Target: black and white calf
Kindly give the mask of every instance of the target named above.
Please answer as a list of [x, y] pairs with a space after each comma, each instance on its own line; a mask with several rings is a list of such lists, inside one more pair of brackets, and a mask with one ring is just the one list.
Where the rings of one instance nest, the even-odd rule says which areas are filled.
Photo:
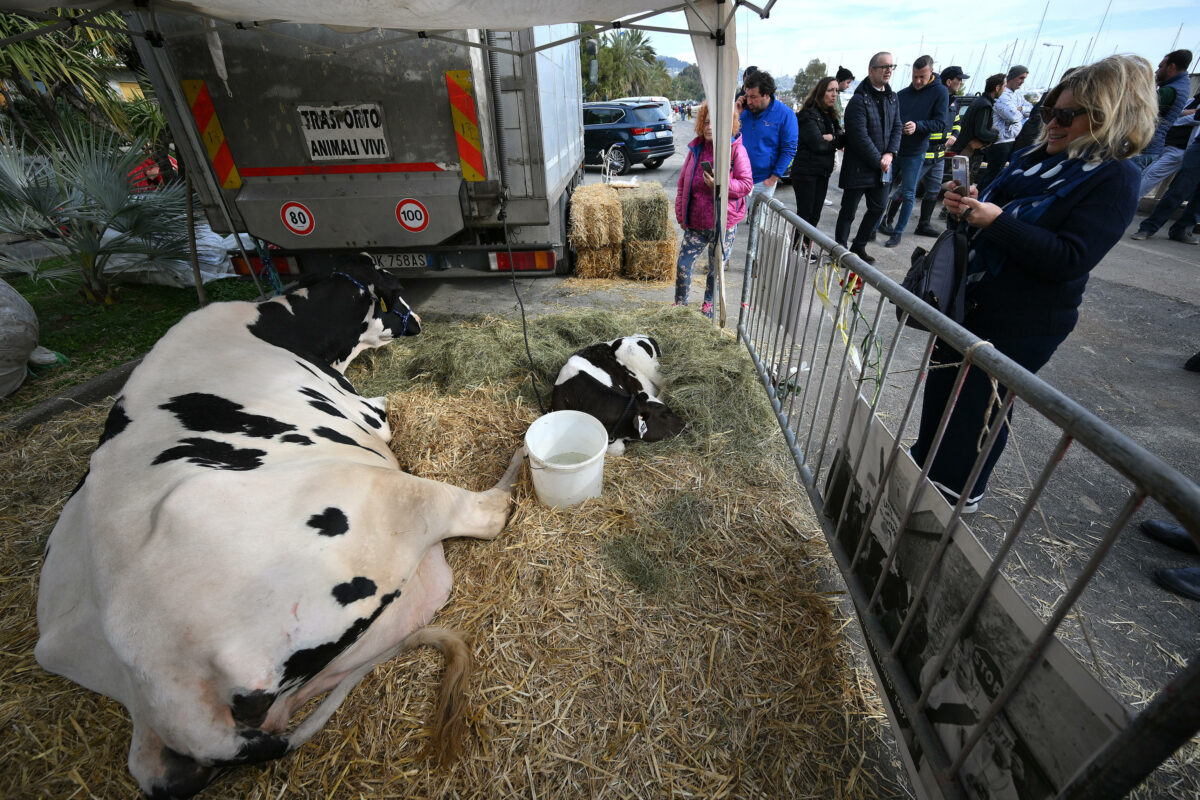
[[[44, 668], [122, 702], [133, 720], [128, 766], [144, 792], [154, 798], [187, 798], [204, 788], [219, 767], [264, 761], [296, 748], [319, 730], [351, 689], [378, 663], [416, 644], [441, 648], [447, 662], [434, 738], [452, 751], [462, 724], [462, 688], [471, 663], [468, 648], [455, 632], [425, 626], [448, 598], [453, 580], [440, 541], [450, 537], [495, 538], [505, 526], [522, 451], [518, 450], [500, 481], [489, 491], [473, 492], [402, 473], [392, 452], [384, 398], [363, 399], [342, 374], [357, 353], [420, 332], [420, 319], [402, 299], [396, 279], [361, 260], [267, 303], [217, 303], [190, 315], [165, 334], [132, 374], [108, 417], [89, 469], [50, 535], [39, 587], [37, 660]], [[289, 719], [308, 701], [329, 694], [290, 734]]]
[[553, 390], [551, 410], [578, 410], [592, 415], [604, 425], [609, 435], [609, 454], [623, 454], [627, 440], [657, 441], [678, 435], [686, 429], [686, 423], [656, 397], [663, 383], [658, 363], [661, 350], [653, 338], [640, 334], [586, 347], [573, 354], [560, 371]]

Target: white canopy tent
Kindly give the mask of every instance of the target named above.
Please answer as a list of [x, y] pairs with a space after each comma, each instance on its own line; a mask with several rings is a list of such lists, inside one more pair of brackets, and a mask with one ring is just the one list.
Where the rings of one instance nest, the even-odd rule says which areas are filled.
[[[0, 0], [0, 9], [35, 14], [60, 6], [87, 8], [96, 12], [136, 8], [144, 14], [177, 13], [203, 16], [215, 22], [249, 26], [283, 22], [323, 24], [340, 28], [379, 28], [403, 31], [435, 39], [439, 31], [468, 28], [507, 30], [569, 22], [594, 24], [590, 37], [611, 30], [628, 29], [689, 34], [712, 115], [714, 130], [726, 132], [713, 138], [715, 175], [728, 177], [733, 102], [740, 65], [736, 48], [735, 11], [743, 6], [766, 18], [775, 0], [761, 8], [743, 0], [608, 0], [598, 10], [596, 0], [560, 0], [550, 3], [533, 0], [353, 0], [330, 4], [321, 0], [163, 0], [60, 3], [41, 0]], [[728, 180], [716, 183], [717, 231], [724, 231], [728, 196]], [[719, 321], [723, 325], [726, 319], [723, 254], [718, 246]], [[647, 24], [658, 16], [683, 11], [686, 28], [663, 27]], [[65, 26], [71, 24], [56, 17], [46, 17]], [[566, 39], [543, 45], [539, 49], [560, 44]], [[72, 24], [88, 24], [85, 19]]]

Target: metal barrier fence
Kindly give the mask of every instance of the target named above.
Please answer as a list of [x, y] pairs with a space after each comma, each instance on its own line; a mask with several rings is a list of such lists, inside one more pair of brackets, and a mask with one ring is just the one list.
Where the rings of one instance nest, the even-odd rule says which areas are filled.
[[[1110, 595], [1081, 597], [1095, 579], [1131, 517], [1149, 496], [1163, 505], [1200, 541], [1200, 487], [1071, 400], [939, 313], [789, 211], [779, 200], [755, 203], [751, 215], [756, 245], [748, 255], [737, 331], [749, 351], [848, 588], [907, 768], [919, 790], [935, 798], [1117, 798], [1132, 790], [1200, 730], [1200, 654], [1186, 634], [1178, 674], [1153, 676], [1161, 687], [1136, 716], [1112, 695], [1121, 675], [1099, 663], [1106, 648], [1119, 660], [1124, 636], [1103, 631], [1088, 616], [1112, 608]], [[962, 516], [969, 492], [943, 494], [927, 478], [969, 369], [980, 369], [991, 382], [993, 404], [980, 420], [975, 462], [964, 486], [973, 486], [1002, 430], [1010, 436], [1009, 459], [998, 467], [991, 485], [1003, 484], [967, 525]], [[923, 467], [902, 446], [933, 370], [952, 370], [954, 376], [945, 407], [925, 410], [937, 422]], [[1084, 528], [1077, 541], [1062, 532], [1075, 523], [1056, 510], [1056, 496], [1086, 490], [1111, 506], [1094, 516], [1108, 520], [1098, 535]], [[1030, 545], [1030, 536], [1050, 536], [1055, 547]], [[1043, 464], [1035, 479], [1023, 465], [1036, 458]], [[1022, 414], [1015, 425], [1008, 420], [1018, 399]]]

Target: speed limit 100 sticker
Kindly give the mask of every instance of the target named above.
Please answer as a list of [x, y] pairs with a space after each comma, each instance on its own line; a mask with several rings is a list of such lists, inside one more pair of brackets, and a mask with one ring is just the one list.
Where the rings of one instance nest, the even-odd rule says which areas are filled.
[[396, 217], [400, 225], [409, 232], [419, 232], [425, 229], [429, 221], [429, 214], [424, 205], [415, 199], [408, 198], [400, 201], [396, 207]]
[[311, 235], [315, 227], [315, 220], [310, 210], [301, 203], [293, 201], [284, 204], [281, 208], [281, 218], [284, 225], [291, 233], [301, 236]]

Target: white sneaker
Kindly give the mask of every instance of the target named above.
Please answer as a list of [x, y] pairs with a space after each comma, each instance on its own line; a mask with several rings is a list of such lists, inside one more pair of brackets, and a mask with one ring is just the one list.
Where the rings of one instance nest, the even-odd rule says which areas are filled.
[[[930, 480], [934, 486], [943, 496], [952, 507], [958, 503], [961, 495], [937, 481]], [[962, 515], [977, 513], [983, 493], [973, 498], [968, 497], [962, 508]]]

